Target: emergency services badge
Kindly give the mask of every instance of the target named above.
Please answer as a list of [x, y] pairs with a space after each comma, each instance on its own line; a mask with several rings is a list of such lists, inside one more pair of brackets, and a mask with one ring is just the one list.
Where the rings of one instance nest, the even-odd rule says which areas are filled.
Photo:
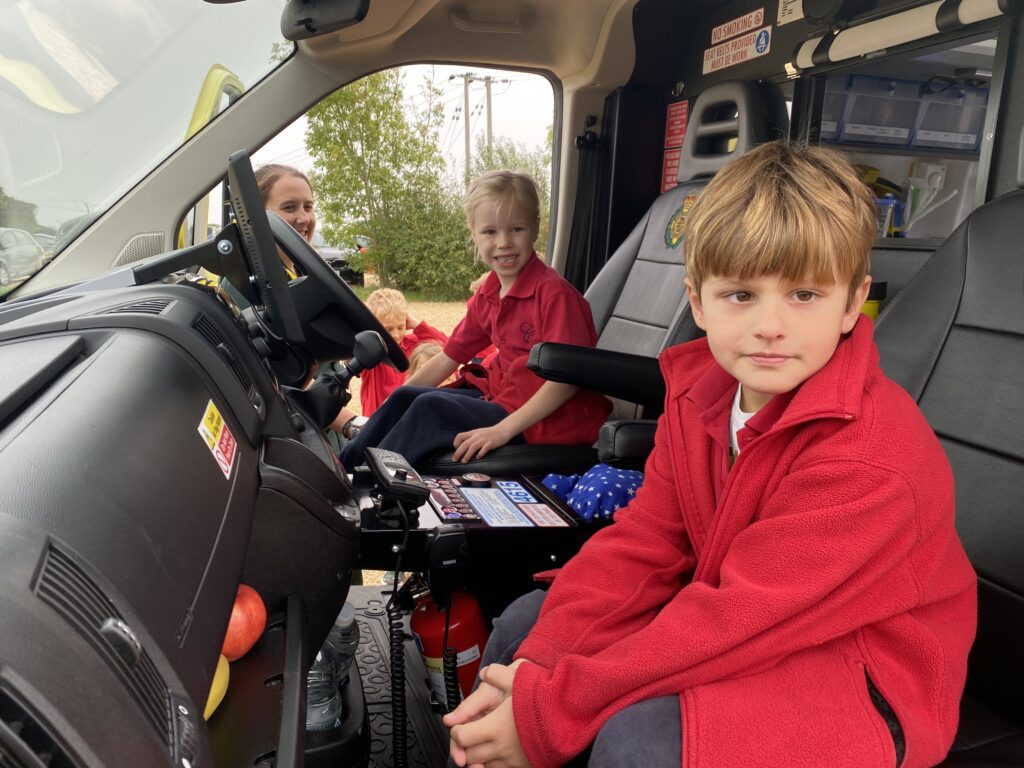
[[681, 205], [672, 216], [665, 230], [665, 239], [666, 247], [675, 248], [683, 238], [683, 227], [687, 214], [697, 200], [697, 194], [687, 194], [684, 199]]

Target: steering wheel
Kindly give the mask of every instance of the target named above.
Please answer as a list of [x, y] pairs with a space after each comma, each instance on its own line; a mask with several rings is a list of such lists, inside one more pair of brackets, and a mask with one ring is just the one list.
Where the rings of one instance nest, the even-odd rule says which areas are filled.
[[289, 283], [288, 289], [298, 313], [305, 337], [304, 345], [314, 358], [321, 361], [346, 359], [352, 357], [355, 333], [365, 330], [376, 331], [384, 341], [387, 351], [387, 359], [400, 373], [408, 369], [407, 356], [369, 309], [335, 271], [319, 255], [308, 242], [275, 212], [266, 211], [276, 245], [306, 274]]

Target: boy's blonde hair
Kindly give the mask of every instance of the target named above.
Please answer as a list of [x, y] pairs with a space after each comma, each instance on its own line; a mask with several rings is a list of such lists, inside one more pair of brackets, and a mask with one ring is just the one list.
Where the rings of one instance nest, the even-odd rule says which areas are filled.
[[467, 224], [472, 230], [474, 214], [478, 206], [485, 202], [496, 201], [500, 208], [507, 204], [510, 209], [515, 204], [524, 209], [533, 225], [535, 239], [539, 231], [540, 219], [540, 206], [538, 190], [534, 181], [529, 175], [523, 172], [508, 170], [497, 170], [488, 172], [473, 180], [469, 186], [463, 208]]
[[408, 313], [408, 304], [403, 294], [399, 290], [388, 288], [379, 288], [370, 293], [364, 302], [378, 320], [389, 318], [405, 318]]
[[424, 342], [415, 347], [409, 356], [409, 366], [406, 373], [407, 378], [412, 375], [429, 360], [443, 351], [442, 345], [434, 342]]
[[824, 283], [847, 283], [850, 287], [850, 300], [868, 272], [870, 251], [877, 231], [873, 197], [845, 156], [835, 150], [780, 140], [757, 147], [719, 171], [690, 210], [683, 226], [687, 275], [698, 294], [703, 281], [711, 276], [740, 279], [774, 274], [795, 282], [808, 277]]

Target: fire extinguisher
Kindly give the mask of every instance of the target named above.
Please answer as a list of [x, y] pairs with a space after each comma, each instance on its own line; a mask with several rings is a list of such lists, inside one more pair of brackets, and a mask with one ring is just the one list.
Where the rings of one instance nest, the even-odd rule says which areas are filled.
[[413, 612], [410, 627], [427, 669], [430, 685], [438, 701], [445, 702], [449, 710], [453, 709], [461, 699], [469, 695], [480, 667], [480, 661], [488, 636], [486, 625], [478, 602], [474, 596], [461, 590], [451, 592], [447, 611], [430, 593], [418, 602]]
[[459, 588], [463, 586], [468, 549], [467, 533], [461, 524], [446, 524], [431, 531], [426, 547], [427, 577], [430, 593], [418, 602], [413, 612], [410, 627], [423, 658], [435, 696], [450, 712], [470, 692], [477, 673], [488, 633], [479, 604], [473, 596]]

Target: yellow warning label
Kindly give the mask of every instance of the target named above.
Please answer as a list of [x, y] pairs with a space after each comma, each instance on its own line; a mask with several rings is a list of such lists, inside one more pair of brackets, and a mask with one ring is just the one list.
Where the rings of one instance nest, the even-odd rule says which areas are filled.
[[197, 430], [207, 444], [216, 461], [226, 478], [230, 478], [237, 445], [231, 432], [212, 400], [210, 400]]

